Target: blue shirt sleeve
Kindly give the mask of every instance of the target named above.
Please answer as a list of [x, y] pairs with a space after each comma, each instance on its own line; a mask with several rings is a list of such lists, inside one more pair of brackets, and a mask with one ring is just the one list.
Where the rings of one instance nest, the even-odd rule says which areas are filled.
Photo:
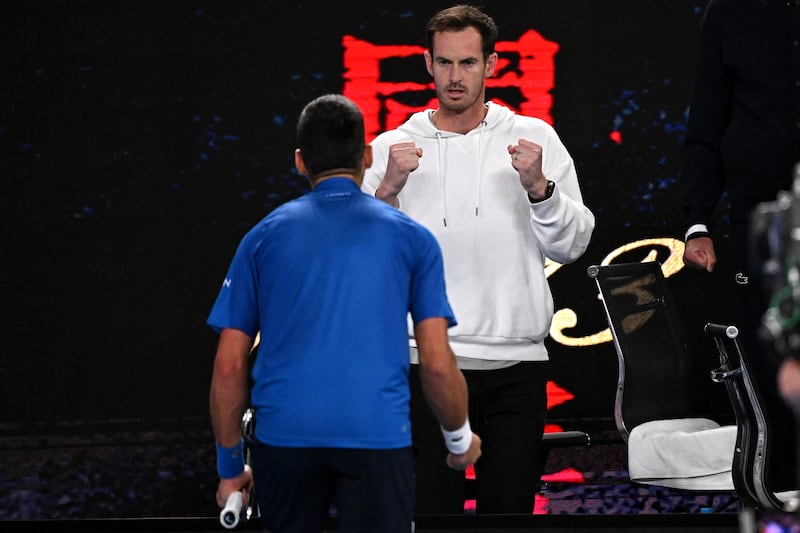
[[254, 338], [258, 331], [258, 308], [256, 298], [256, 286], [257, 272], [253, 256], [248, 245], [249, 241], [246, 237], [240, 245], [232, 261], [207, 321], [209, 325], [217, 331], [227, 328], [239, 329]]

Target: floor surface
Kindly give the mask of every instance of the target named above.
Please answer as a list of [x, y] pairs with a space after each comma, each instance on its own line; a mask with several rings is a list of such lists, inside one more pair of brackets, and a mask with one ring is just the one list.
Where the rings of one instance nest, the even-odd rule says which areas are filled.
[[[213, 439], [207, 419], [149, 422], [139, 421], [105, 421], [98, 423], [74, 423], [44, 428], [0, 428], [0, 520], [8, 521], [182, 518], [214, 518], [218, 512], [214, 499], [216, 484]], [[626, 515], [737, 514], [737, 500], [733, 493], [703, 494], [632, 484], [627, 479], [625, 448], [608, 421], [591, 421], [592, 444], [588, 447], [555, 448], [548, 456], [542, 487], [532, 511], [533, 515]], [[474, 502], [468, 501], [465, 506], [465, 515], [474, 514]]]

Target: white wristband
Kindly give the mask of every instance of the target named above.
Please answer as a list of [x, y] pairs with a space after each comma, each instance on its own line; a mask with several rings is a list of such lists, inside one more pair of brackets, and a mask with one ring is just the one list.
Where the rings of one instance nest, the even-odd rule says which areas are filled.
[[472, 438], [472, 432], [468, 418], [462, 427], [454, 431], [448, 431], [441, 427], [441, 430], [445, 439], [446, 446], [449, 451], [455, 455], [459, 455], [467, 452], [471, 444]]

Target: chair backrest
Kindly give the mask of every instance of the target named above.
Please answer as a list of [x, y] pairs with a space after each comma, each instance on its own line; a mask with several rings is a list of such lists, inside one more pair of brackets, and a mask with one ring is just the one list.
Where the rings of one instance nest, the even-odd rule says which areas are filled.
[[737, 493], [749, 506], [762, 509], [785, 511], [788, 501], [780, 498], [767, 485], [767, 467], [770, 457], [768, 450], [770, 439], [769, 425], [762, 406], [761, 395], [753, 378], [747, 356], [740, 341], [736, 326], [710, 323], [705, 326], [705, 332], [713, 339], [724, 365], [712, 373], [712, 379], [724, 383], [732, 404], [738, 427], [736, 446], [733, 463], [732, 474]]
[[658, 261], [589, 266], [588, 275], [595, 280], [611, 332], [618, 359], [619, 370], [614, 410], [615, 421], [621, 437], [627, 442], [630, 431], [639, 424], [649, 421], [692, 417], [690, 380], [689, 376], [692, 366], [687, 342], [683, 327], [676, 314], [673, 298]]

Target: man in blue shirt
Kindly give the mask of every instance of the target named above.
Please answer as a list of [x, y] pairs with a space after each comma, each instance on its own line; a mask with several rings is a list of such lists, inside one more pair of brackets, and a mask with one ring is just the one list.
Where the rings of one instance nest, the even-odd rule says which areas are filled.
[[[365, 169], [372, 163], [371, 147], [364, 143], [363, 116], [355, 104], [340, 95], [325, 95], [307, 104], [298, 121], [295, 160], [298, 171], [309, 178], [313, 191], [274, 210], [243, 237], [207, 322], [220, 333], [210, 392], [211, 419], [216, 440], [220, 481], [216, 499], [222, 507], [230, 494], [254, 486], [262, 521], [268, 530], [278, 532], [323, 531], [331, 503], [337, 508], [340, 531], [411, 531], [414, 508], [414, 490], [408, 379], [409, 362], [407, 320], [414, 322], [426, 395], [439, 421], [450, 452], [446, 462], [455, 469], [465, 469], [480, 457], [480, 439], [471, 432], [467, 417], [467, 389], [447, 340], [447, 328], [457, 324], [446, 296], [442, 259], [438, 244], [430, 232], [399, 211], [359, 191]], [[242, 462], [241, 417], [247, 404], [248, 356], [258, 333], [260, 338], [252, 370], [252, 389], [249, 402], [255, 412], [255, 441], [251, 446], [253, 472]]]

